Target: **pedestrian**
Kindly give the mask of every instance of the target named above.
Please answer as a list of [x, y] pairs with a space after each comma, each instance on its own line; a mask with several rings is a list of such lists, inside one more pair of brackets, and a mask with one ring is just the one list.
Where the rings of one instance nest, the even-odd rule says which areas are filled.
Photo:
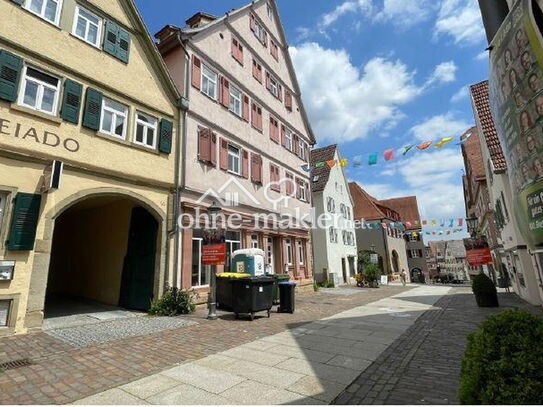
[[403, 286], [406, 286], [406, 274], [405, 269], [402, 269], [400, 274], [400, 278]]

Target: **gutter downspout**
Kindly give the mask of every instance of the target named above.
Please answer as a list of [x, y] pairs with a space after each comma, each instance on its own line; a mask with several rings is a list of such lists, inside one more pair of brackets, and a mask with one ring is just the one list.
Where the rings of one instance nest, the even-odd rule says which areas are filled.
[[[380, 228], [382, 229], [384, 244], [385, 251], [387, 263], [387, 268], [392, 268], [391, 266], [389, 250], [388, 243], [387, 235], [385, 233], [385, 228]], [[383, 222], [383, 220], [380, 221]], [[383, 272], [385, 271], [384, 269]]]

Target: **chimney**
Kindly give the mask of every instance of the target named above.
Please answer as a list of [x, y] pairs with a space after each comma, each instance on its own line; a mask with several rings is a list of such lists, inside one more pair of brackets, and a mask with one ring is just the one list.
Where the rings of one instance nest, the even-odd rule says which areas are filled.
[[217, 17], [213, 15], [206, 13], [202, 12], [198, 12], [186, 21], [186, 24], [191, 28], [198, 28], [206, 25], [217, 19]]
[[163, 28], [157, 33], [154, 36], [158, 41], [160, 43], [162, 42], [178, 31], [178, 28], [175, 27], [170, 25], [168, 25]]

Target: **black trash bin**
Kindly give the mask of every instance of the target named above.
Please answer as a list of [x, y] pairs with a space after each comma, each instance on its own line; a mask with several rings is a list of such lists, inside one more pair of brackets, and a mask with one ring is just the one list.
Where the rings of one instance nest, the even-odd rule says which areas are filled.
[[279, 291], [280, 303], [279, 308], [279, 312], [286, 313], [294, 313], [295, 309], [295, 294], [296, 282], [282, 282], [278, 283]]
[[245, 278], [250, 276], [249, 274], [239, 273], [222, 273], [216, 275], [216, 298], [217, 308], [227, 310], [232, 310], [233, 296], [233, 287], [230, 282], [234, 279]]
[[288, 274], [275, 274], [269, 276], [274, 279], [273, 296], [273, 303], [278, 305], [279, 301], [279, 292], [278, 283], [285, 282], [290, 280], [290, 275]]
[[270, 311], [272, 307], [273, 291], [274, 280], [269, 277], [251, 277], [231, 280], [233, 297], [232, 307], [237, 319], [240, 314], [248, 314], [251, 320], [255, 318], [255, 313], [263, 311], [267, 311], [268, 317], [270, 317]]

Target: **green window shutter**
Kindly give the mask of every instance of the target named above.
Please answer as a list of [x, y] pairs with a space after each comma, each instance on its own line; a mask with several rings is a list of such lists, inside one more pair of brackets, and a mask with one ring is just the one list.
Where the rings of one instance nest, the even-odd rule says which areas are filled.
[[24, 193], [18, 193], [15, 198], [10, 230], [9, 237], [6, 246], [7, 250], [20, 251], [33, 250], [36, 235], [36, 231], [39, 218], [41, 202], [41, 195]]
[[78, 124], [79, 120], [79, 116], [83, 89], [82, 85], [70, 79], [66, 79], [64, 83], [64, 91], [62, 104], [61, 111], [61, 118], [69, 122], [74, 124]]
[[88, 88], [86, 93], [85, 108], [83, 118], [83, 126], [90, 129], [95, 130], [99, 130], [100, 124], [102, 106], [103, 94], [95, 89]]
[[16, 102], [18, 90], [23, 64], [23, 60], [19, 57], [4, 50], [0, 51], [0, 99], [2, 99], [11, 102]]
[[114, 57], [118, 56], [119, 32], [119, 28], [117, 24], [113, 22], [108, 20], [105, 26], [105, 32], [103, 46], [103, 50]]
[[117, 50], [117, 57], [125, 63], [128, 63], [129, 59], [131, 39], [131, 35], [126, 30], [119, 28], [119, 42]]
[[170, 155], [172, 148], [173, 124], [171, 121], [165, 119], [161, 119], [160, 124], [160, 134], [159, 147], [159, 151]]

